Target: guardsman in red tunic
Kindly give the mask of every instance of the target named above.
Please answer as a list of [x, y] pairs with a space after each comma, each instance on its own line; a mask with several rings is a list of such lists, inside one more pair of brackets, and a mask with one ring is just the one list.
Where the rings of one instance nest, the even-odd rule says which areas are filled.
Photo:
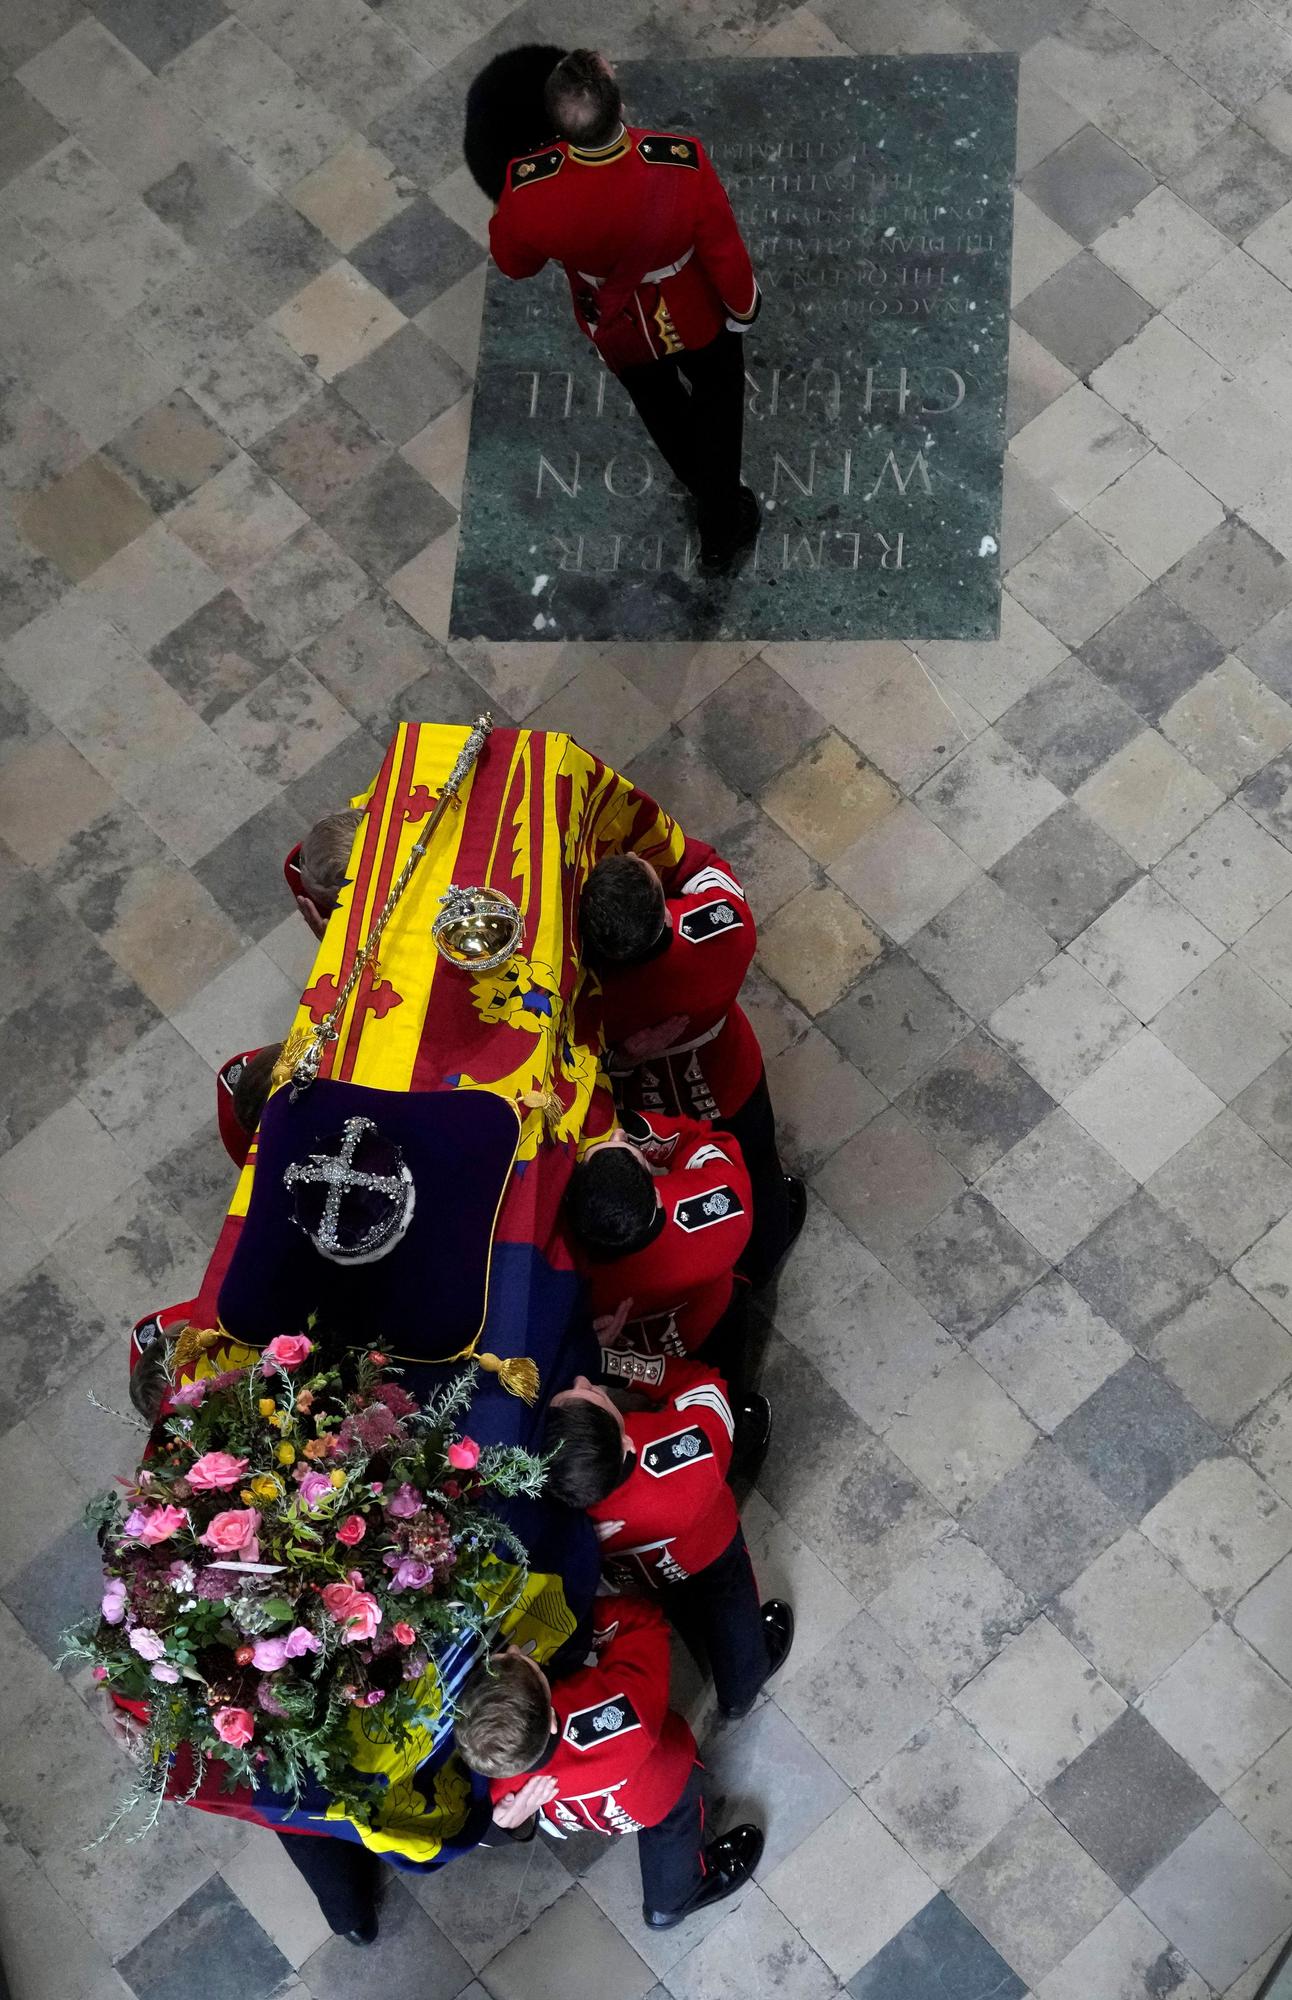
[[656, 1590], [668, 1618], [711, 1667], [720, 1709], [727, 1717], [747, 1714], [765, 1683], [783, 1664], [793, 1640], [793, 1615], [789, 1605], [775, 1598], [762, 1605], [729, 1478], [736, 1419], [720, 1377], [703, 1363], [669, 1362], [659, 1399], [623, 1415], [610, 1390], [583, 1377], [552, 1399], [544, 1436], [543, 1453], [554, 1455], [548, 1476], [548, 1495], [587, 1512], [595, 1525], [609, 1577]]
[[156, 1421], [169, 1383], [168, 1358], [173, 1343], [189, 1324], [196, 1305], [196, 1299], [162, 1308], [137, 1322], [131, 1330], [128, 1355], [129, 1391], [132, 1403], [151, 1424]]
[[742, 334], [758, 314], [761, 298], [755, 275], [722, 183], [697, 138], [624, 125], [618, 84], [606, 59], [595, 51], [575, 50], [556, 66], [547, 84], [547, 104], [557, 139], [539, 151], [513, 160], [490, 229], [490, 247], [497, 266], [514, 280], [534, 277], [552, 259], [565, 267], [579, 326], [627, 390], [662, 456], [698, 504], [702, 567], [723, 570], [757, 536], [760, 507], [740, 478], [745, 390]]
[[556, 1839], [588, 1830], [602, 1835], [638, 1832], [644, 1920], [651, 1928], [669, 1929], [699, 1909], [733, 1894], [749, 1879], [762, 1853], [761, 1830], [744, 1824], [707, 1843], [696, 1746], [688, 1724], [669, 1708], [669, 1637], [661, 1612], [644, 1599], [610, 1596], [597, 1600], [592, 1663], [551, 1685], [538, 1665], [515, 1647], [476, 1672], [459, 1697], [455, 1721], [456, 1745], [466, 1764], [491, 1780], [495, 1823], [508, 1832], [521, 1833], [533, 1818]]
[[269, 1092], [273, 1068], [281, 1052], [282, 1043], [275, 1043], [236, 1055], [225, 1062], [217, 1073], [216, 1085], [218, 1130], [226, 1151], [236, 1166], [243, 1168]]
[[785, 1174], [777, 1151], [774, 1119], [758, 1037], [737, 998], [757, 945], [755, 922], [739, 879], [726, 861], [708, 844], [688, 839], [681, 859], [663, 878], [638, 855], [615, 855], [596, 865], [585, 884], [580, 905], [581, 950], [601, 978], [608, 1065], [621, 1105], [653, 1117], [658, 1113], [714, 1120], [738, 1141], [751, 1176], [755, 1225], [740, 1268], [756, 1287], [768, 1282], [802, 1227], [807, 1200], [802, 1182]]

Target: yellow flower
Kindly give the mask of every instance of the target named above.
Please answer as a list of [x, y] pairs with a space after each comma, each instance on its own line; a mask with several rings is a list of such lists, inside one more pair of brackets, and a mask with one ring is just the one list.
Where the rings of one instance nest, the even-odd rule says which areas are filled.
[[249, 1489], [242, 1489], [240, 1493], [240, 1497], [245, 1504], [250, 1505], [253, 1501], [255, 1497], [254, 1493]]
[[[242, 1496], [248, 1500], [258, 1500], [262, 1502], [272, 1502], [277, 1498], [280, 1491], [280, 1483], [273, 1475], [263, 1474], [253, 1479], [250, 1492]], [[278, 1446], [279, 1457], [284, 1451], [291, 1452], [291, 1446]], [[282, 1459], [282, 1463], [289, 1463], [290, 1459]]]
[[342, 1470], [338, 1469], [334, 1469], [329, 1476], [331, 1483], [335, 1489], [344, 1486], [346, 1475]]
[[277, 1405], [271, 1397], [262, 1397], [258, 1403], [259, 1414], [267, 1418], [273, 1416]]
[[290, 1443], [282, 1442], [276, 1448], [276, 1456], [279, 1463], [286, 1466], [294, 1463], [296, 1456], [295, 1448]]

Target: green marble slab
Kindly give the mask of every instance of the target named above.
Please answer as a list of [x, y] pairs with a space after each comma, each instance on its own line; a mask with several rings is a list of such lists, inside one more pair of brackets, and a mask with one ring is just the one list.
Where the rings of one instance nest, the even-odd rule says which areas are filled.
[[621, 389], [574, 326], [564, 276], [555, 266], [525, 284], [489, 271], [452, 614], [454, 635], [501, 640], [994, 638], [998, 630], [1000, 496], [1004, 439], [1017, 66], [1011, 55], [629, 62], [620, 71], [630, 123], [700, 135], [726, 183], [765, 291], [765, 307], [747, 342], [745, 476], [765, 504], [759, 545], [734, 578], [705, 579], [684, 500]]

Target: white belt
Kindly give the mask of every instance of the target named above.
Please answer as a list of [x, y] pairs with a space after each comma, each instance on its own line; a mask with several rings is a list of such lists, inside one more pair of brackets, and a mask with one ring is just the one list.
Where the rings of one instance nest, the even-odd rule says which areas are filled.
[[[680, 272], [690, 260], [694, 253], [694, 245], [673, 263], [642, 274], [639, 283], [658, 283]], [[599, 287], [606, 282], [605, 278], [579, 271], [577, 275], [585, 282], [594, 287]]]
[[694, 1039], [676, 1044], [650, 1057], [644, 1058], [640, 1064], [625, 1063], [615, 1055], [608, 1066], [612, 1075], [626, 1075], [646, 1063], [667, 1061], [673, 1057], [692, 1052], [714, 1040], [726, 1025], [727, 1016], [723, 1015], [709, 1030]]

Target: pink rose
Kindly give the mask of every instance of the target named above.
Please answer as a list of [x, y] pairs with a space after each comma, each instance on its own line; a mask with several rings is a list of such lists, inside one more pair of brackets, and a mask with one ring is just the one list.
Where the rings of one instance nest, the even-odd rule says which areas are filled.
[[245, 1747], [254, 1737], [255, 1722], [251, 1712], [243, 1708], [225, 1707], [214, 1712], [212, 1719], [216, 1733], [223, 1742], [233, 1747]]
[[285, 1637], [275, 1636], [258, 1640], [254, 1645], [251, 1664], [261, 1672], [275, 1672], [283, 1666], [287, 1658], [287, 1642]]
[[197, 1459], [186, 1474], [187, 1481], [194, 1490], [203, 1492], [224, 1490], [237, 1485], [247, 1471], [249, 1460], [244, 1457], [238, 1457], [223, 1451], [209, 1451]]
[[119, 1625], [124, 1618], [127, 1601], [127, 1591], [124, 1581], [118, 1578], [111, 1578], [105, 1582], [101, 1604], [101, 1610], [104, 1620], [114, 1626]]
[[225, 1559], [248, 1561], [257, 1561], [259, 1553], [257, 1538], [261, 1516], [255, 1509], [225, 1510], [215, 1515], [199, 1540]]
[[300, 1480], [299, 1491], [302, 1504], [311, 1511], [322, 1499], [331, 1495], [335, 1490], [328, 1475], [314, 1470], [306, 1470]]
[[168, 1504], [138, 1511], [146, 1515], [139, 1537], [145, 1545], [153, 1546], [169, 1538], [188, 1524], [188, 1516], [183, 1508]]
[[451, 1445], [446, 1452], [447, 1461], [455, 1470], [470, 1471], [476, 1467], [480, 1456], [480, 1446], [471, 1438], [464, 1438]]
[[208, 1386], [208, 1382], [199, 1380], [186, 1383], [168, 1391], [168, 1401], [173, 1408], [195, 1408], [204, 1400]]
[[346, 1547], [356, 1546], [363, 1539], [366, 1532], [366, 1525], [362, 1517], [355, 1515], [350, 1515], [343, 1520], [336, 1529], [336, 1539]]
[[289, 1370], [300, 1366], [313, 1350], [313, 1343], [306, 1335], [277, 1336], [264, 1348], [261, 1365]]
[[421, 1511], [424, 1504], [423, 1496], [411, 1483], [405, 1482], [398, 1487], [393, 1495], [383, 1503], [387, 1511], [392, 1517], [399, 1519], [411, 1518]]
[[296, 1626], [287, 1635], [284, 1643], [287, 1659], [297, 1658], [307, 1653], [318, 1653], [321, 1648], [321, 1642], [307, 1627]]
[[323, 1606], [343, 1627], [343, 1640], [347, 1643], [361, 1643], [374, 1637], [383, 1615], [375, 1597], [349, 1583], [335, 1583], [325, 1587], [322, 1593]]
[[404, 1621], [400, 1621], [392, 1627], [392, 1636], [399, 1645], [406, 1647], [410, 1646], [415, 1642], [416, 1634], [413, 1628]]
[[136, 1653], [146, 1661], [153, 1662], [162, 1658], [165, 1651], [164, 1641], [155, 1631], [143, 1626], [134, 1629], [129, 1635], [129, 1644]]
[[157, 1661], [151, 1668], [151, 1677], [160, 1682], [168, 1684], [177, 1684], [180, 1678], [178, 1670], [165, 1661]]
[[107, 1667], [101, 1664], [96, 1664], [92, 1670], [92, 1679], [96, 1682], [104, 1682], [108, 1677], [108, 1671]]
[[407, 1556], [395, 1560], [394, 1571], [389, 1588], [394, 1592], [410, 1589], [421, 1589], [434, 1582], [434, 1566], [419, 1558]]

